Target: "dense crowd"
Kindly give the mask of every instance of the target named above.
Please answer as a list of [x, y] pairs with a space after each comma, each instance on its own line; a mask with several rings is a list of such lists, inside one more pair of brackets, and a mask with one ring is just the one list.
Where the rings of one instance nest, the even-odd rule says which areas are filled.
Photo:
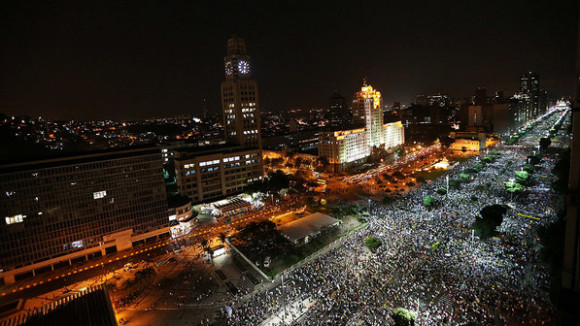
[[[284, 283], [278, 282], [272, 288], [239, 298], [232, 302], [233, 313], [229, 321], [229, 325], [257, 325], [291, 304], [309, 298], [317, 302], [307, 313], [293, 311], [296, 315], [293, 325], [392, 325], [390, 314], [395, 307], [403, 307], [416, 313], [420, 325], [542, 325], [551, 323], [554, 311], [549, 298], [550, 282], [548, 272], [539, 261], [538, 229], [555, 221], [557, 213], [563, 206], [562, 200], [550, 187], [554, 157], [546, 156], [536, 167], [534, 178], [535, 185], [526, 190], [526, 196], [508, 194], [503, 186], [527, 161], [528, 150], [498, 146], [495, 162], [487, 164], [476, 174], [474, 179], [461, 185], [461, 189], [450, 189], [446, 196], [437, 195], [437, 189], [446, 187], [445, 177], [403, 195], [389, 205], [373, 204], [368, 224], [363, 228], [342, 238], [340, 245], [311, 261], [284, 273]], [[484, 207], [498, 203], [510, 206], [499, 229], [501, 236], [483, 241], [473, 234], [469, 227]], [[462, 170], [477, 164], [483, 155], [471, 159], [449, 173], [449, 179], [458, 179]], [[383, 244], [372, 254], [364, 245], [365, 239], [376, 235]], [[422, 199], [428, 195], [438, 198], [435, 207], [426, 207]]]

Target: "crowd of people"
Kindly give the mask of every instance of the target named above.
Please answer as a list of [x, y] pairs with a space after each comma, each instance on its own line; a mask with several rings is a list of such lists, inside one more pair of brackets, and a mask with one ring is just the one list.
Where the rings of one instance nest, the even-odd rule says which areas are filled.
[[[296, 311], [293, 325], [392, 325], [391, 314], [394, 308], [402, 307], [414, 312], [420, 325], [546, 325], [552, 322], [554, 311], [549, 296], [550, 281], [548, 270], [540, 263], [538, 229], [554, 222], [558, 211], [563, 207], [563, 200], [550, 187], [553, 177], [551, 171], [556, 161], [552, 155], [545, 153], [534, 174], [534, 186], [527, 188], [524, 195], [505, 192], [504, 183], [526, 164], [530, 149], [499, 145], [496, 149], [495, 162], [487, 164], [475, 174], [473, 179], [462, 183], [460, 189], [450, 189], [446, 195], [437, 195], [437, 189], [448, 187], [444, 177], [402, 195], [390, 204], [372, 203], [368, 225], [342, 238], [340, 245], [315, 259], [283, 273], [284, 282], [275, 282], [272, 287], [238, 298], [231, 303], [232, 314], [228, 321], [229, 325], [257, 325], [293, 303], [308, 299], [317, 302], [309, 311]], [[473, 233], [470, 227], [483, 208], [495, 204], [504, 204], [509, 207], [496, 237], [484, 240]], [[458, 179], [463, 169], [474, 166], [487, 154], [474, 157], [448, 173], [450, 179]], [[365, 239], [371, 236], [379, 238], [382, 243], [374, 253], [365, 247]], [[430, 207], [424, 206], [423, 198], [428, 195], [437, 199], [436, 205]], [[547, 121], [540, 128], [549, 126]]]

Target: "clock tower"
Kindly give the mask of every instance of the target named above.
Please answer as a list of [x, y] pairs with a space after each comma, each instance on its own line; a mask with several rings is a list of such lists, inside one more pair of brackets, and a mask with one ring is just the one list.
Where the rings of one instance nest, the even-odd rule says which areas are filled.
[[250, 58], [246, 53], [245, 41], [241, 38], [233, 37], [227, 41], [227, 55], [224, 59], [225, 79], [221, 86], [222, 105], [224, 117], [224, 121], [225, 137], [228, 142], [248, 147], [261, 148], [260, 110], [259, 105], [258, 90], [256, 81], [251, 78], [251, 67]]

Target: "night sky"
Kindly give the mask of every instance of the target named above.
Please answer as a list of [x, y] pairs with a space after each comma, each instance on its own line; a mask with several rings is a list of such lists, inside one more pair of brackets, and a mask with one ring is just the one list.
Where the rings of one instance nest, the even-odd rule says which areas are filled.
[[346, 1], [250, 1], [46, 1], [3, 1], [0, 10], [0, 113], [42, 116], [51, 119], [133, 119], [200, 114], [205, 98], [210, 111], [220, 112], [220, 83], [224, 79], [223, 58], [226, 53], [226, 41], [234, 33], [245, 39], [252, 61], [254, 77], [259, 83], [262, 111], [278, 111], [298, 107], [324, 106], [336, 88], [348, 98], [359, 88], [364, 76], [382, 92], [385, 103], [396, 101], [408, 103], [419, 93], [444, 93], [458, 97], [471, 96], [475, 88], [482, 86], [491, 91], [499, 89], [509, 94], [517, 88], [519, 75], [526, 70], [540, 73], [542, 87], [554, 95], [572, 95], [576, 38], [576, 9], [574, 0], [470, 1], [396, 1], [356, 2], [346, 5]]

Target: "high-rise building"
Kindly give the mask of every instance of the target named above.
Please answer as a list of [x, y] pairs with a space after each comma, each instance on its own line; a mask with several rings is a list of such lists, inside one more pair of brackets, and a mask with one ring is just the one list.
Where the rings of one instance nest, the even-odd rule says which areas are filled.
[[539, 75], [537, 73], [527, 72], [529, 73], [524, 73], [520, 78], [520, 92], [536, 92], [540, 91], [539, 79]]
[[0, 281], [11, 284], [17, 279], [52, 269], [55, 265], [64, 264], [130, 248], [133, 243], [169, 232], [168, 210], [161, 152], [159, 148], [147, 148], [95, 153], [36, 161], [0, 165], [0, 272]]
[[226, 144], [201, 148], [177, 148], [172, 150], [174, 161], [177, 186], [182, 194], [187, 195], [194, 203], [211, 200], [239, 193], [249, 184], [263, 179], [262, 146], [258, 89], [256, 81], [251, 78], [250, 58], [247, 54], [244, 39], [233, 37], [227, 41], [227, 55], [224, 59], [225, 69], [225, 80], [221, 85], [222, 102], [225, 131]]
[[520, 91], [515, 94], [510, 101], [510, 110], [513, 116], [514, 126], [512, 127], [516, 128], [532, 120], [545, 113], [548, 105], [547, 94], [545, 91], [540, 88], [539, 79], [539, 75], [531, 72], [523, 74], [520, 78]]
[[352, 122], [352, 115], [349, 111], [346, 104], [345, 98], [336, 91], [335, 91], [329, 100], [329, 105], [327, 114], [327, 118], [331, 127], [344, 127]]
[[246, 53], [245, 41], [241, 38], [233, 37], [227, 41], [227, 55], [224, 59], [225, 71], [225, 80], [221, 85], [222, 104], [224, 119], [225, 138], [230, 143], [248, 147], [261, 148], [260, 114], [258, 88], [256, 81], [252, 79], [250, 58]]
[[377, 147], [382, 144], [381, 140], [382, 136], [381, 128], [383, 124], [383, 119], [382, 100], [381, 93], [376, 90], [371, 86], [367, 84], [365, 79], [361, 90], [355, 94], [352, 105], [353, 115], [355, 119], [364, 124], [368, 134], [369, 147]]
[[355, 164], [365, 159], [372, 153], [373, 147], [379, 147], [387, 149], [402, 145], [404, 142], [404, 127], [400, 121], [384, 124], [383, 117], [383, 111], [381, 93], [373, 88], [371, 85], [367, 85], [365, 80], [360, 91], [355, 94], [351, 107], [355, 121], [355, 126], [361, 126], [358, 128], [349, 128], [328, 130], [320, 132], [319, 137], [318, 152], [320, 157], [326, 158], [335, 171], [340, 171], [350, 165]]

